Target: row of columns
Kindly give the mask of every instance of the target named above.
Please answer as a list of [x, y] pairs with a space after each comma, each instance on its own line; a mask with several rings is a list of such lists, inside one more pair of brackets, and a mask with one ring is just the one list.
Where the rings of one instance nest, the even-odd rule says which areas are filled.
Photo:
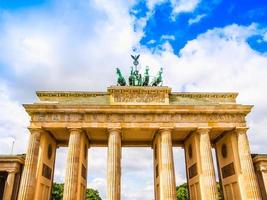
[[[192, 199], [204, 199], [217, 200], [218, 196], [212, 156], [209, 128], [199, 128], [186, 139], [184, 144], [187, 169], [187, 175], [190, 193]], [[69, 148], [68, 153], [63, 200], [84, 199], [86, 190], [87, 150], [89, 146], [89, 142], [85, 133], [80, 129], [70, 129]], [[176, 188], [173, 156], [172, 143], [172, 129], [168, 128], [163, 128], [158, 131], [154, 139], [153, 145], [155, 161], [154, 165], [155, 169], [155, 195], [157, 200], [176, 200]], [[236, 139], [236, 149], [238, 152], [238, 165], [240, 169], [240, 173], [237, 181], [241, 189], [241, 199], [261, 199], [257, 179], [254, 171], [247, 137], [246, 133], [246, 129], [236, 129], [235, 135]], [[107, 200], [120, 200], [121, 194], [121, 129], [108, 129], [108, 140], [107, 185]], [[42, 130], [36, 129], [31, 131], [31, 135], [24, 167], [18, 199], [21, 200], [31, 200], [39, 196], [35, 194], [37, 168], [41, 134]], [[235, 150], [233, 146], [229, 149]]]

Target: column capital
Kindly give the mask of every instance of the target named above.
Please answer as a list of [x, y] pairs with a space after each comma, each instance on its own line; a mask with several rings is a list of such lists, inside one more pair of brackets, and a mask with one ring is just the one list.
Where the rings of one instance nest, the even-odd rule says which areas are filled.
[[107, 128], [108, 133], [109, 132], [114, 131], [116, 131], [120, 132], [121, 130], [121, 128], [117, 127], [113, 127], [111, 128]]
[[73, 131], [77, 132], [81, 132], [80, 133], [84, 132], [82, 128], [74, 127], [67, 127], [67, 130], [70, 132], [75, 132]]
[[210, 132], [212, 128], [210, 127], [198, 127], [195, 132], [199, 134], [203, 134], [208, 133]]
[[250, 128], [247, 127], [236, 127], [234, 131], [239, 134], [246, 134], [248, 129]]
[[38, 134], [39, 136], [42, 132], [46, 132], [45, 131], [43, 128], [39, 127], [28, 127], [28, 131], [29, 130], [31, 134]]
[[165, 131], [172, 132], [174, 128], [172, 127], [161, 127], [158, 129], [158, 133], [167, 132]]
[[113, 128], [107, 128], [107, 134], [109, 135], [113, 133], [117, 133], [120, 134], [121, 137], [121, 132], [122, 132], [121, 128], [115, 127]]
[[10, 170], [12, 169], [8, 170], [7, 169], [8, 174], [15, 174], [19, 172], [17, 171], [19, 170], [15, 169]]

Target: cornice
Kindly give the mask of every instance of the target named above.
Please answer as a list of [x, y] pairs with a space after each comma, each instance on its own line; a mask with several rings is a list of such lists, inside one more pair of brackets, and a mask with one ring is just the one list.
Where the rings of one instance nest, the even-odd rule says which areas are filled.
[[23, 104], [24, 108], [29, 114], [34, 113], [52, 113], [56, 112], [59, 113], [64, 113], [68, 112], [69, 113], [171, 113], [195, 113], [193, 114], [200, 113], [207, 113], [211, 114], [216, 113], [235, 113], [248, 114], [251, 110], [253, 106], [249, 105], [232, 104], [232, 105], [227, 104], [215, 105], [156, 105], [99, 105], [78, 105], [50, 104]]

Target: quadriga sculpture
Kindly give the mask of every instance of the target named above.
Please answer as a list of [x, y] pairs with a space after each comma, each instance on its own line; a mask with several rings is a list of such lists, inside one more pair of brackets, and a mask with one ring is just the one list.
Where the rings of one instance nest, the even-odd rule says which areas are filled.
[[[129, 82], [129, 86], [162, 86], [163, 82], [162, 78], [163, 68], [160, 68], [160, 71], [159, 71], [157, 76], [155, 77], [151, 83], [150, 82], [149, 68], [147, 65], [143, 76], [142, 78], [142, 76], [137, 67], [138, 67], [139, 63], [138, 58], [139, 60], [140, 55], [135, 55], [137, 56], [131, 55], [133, 62], [134, 67], [132, 66], [128, 80]], [[117, 78], [117, 85], [124, 86], [128, 85], [127, 84], [124, 77], [123, 77], [121, 72], [119, 68], [116, 68]]]

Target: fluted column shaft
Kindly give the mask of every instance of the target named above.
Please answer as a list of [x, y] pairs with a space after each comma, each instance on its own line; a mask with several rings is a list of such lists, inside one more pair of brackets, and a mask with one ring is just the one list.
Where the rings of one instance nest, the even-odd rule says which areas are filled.
[[213, 162], [212, 156], [210, 139], [209, 134], [209, 129], [200, 129], [198, 130], [199, 136], [200, 152], [201, 166], [202, 172], [201, 183], [202, 196], [205, 197], [210, 200], [217, 200], [218, 196], [216, 184], [216, 180]]
[[36, 174], [38, 158], [39, 149], [40, 143], [41, 129], [31, 129], [31, 134], [28, 146], [28, 148], [26, 156], [24, 168], [21, 180], [19, 193], [18, 198], [18, 200], [32, 200], [34, 197], [35, 188], [36, 180]]
[[77, 199], [78, 179], [79, 173], [78, 175], [79, 169], [80, 154], [81, 142], [81, 130], [77, 129], [70, 129], [70, 134], [69, 143], [68, 147], [69, 147], [68, 151], [67, 164], [65, 176], [65, 181], [63, 199], [66, 200], [72, 200]]
[[120, 180], [121, 182], [121, 134], [119, 129], [109, 129], [108, 148], [108, 153], [107, 174], [107, 200], [120, 200], [121, 193], [120, 188], [121, 190], [120, 184], [121, 186]]
[[4, 200], [11, 200], [13, 188], [14, 186], [15, 174], [17, 174], [13, 171], [11, 172], [8, 173], [8, 174], [6, 183], [3, 197]]
[[245, 128], [236, 129], [236, 130], [238, 141], [238, 148], [240, 160], [241, 172], [243, 175], [243, 180], [245, 188], [244, 187], [247, 199], [260, 200], [261, 196], [259, 187], [256, 175], [254, 170], [253, 163], [251, 156], [249, 144], [246, 132], [248, 130]]
[[159, 199], [168, 200], [176, 200], [176, 191], [175, 174], [174, 169], [173, 154], [172, 145], [171, 130], [169, 129], [162, 129], [161, 131], [160, 129], [161, 143], [161, 170], [160, 175], [161, 173], [160, 180], [160, 194], [161, 198]]

